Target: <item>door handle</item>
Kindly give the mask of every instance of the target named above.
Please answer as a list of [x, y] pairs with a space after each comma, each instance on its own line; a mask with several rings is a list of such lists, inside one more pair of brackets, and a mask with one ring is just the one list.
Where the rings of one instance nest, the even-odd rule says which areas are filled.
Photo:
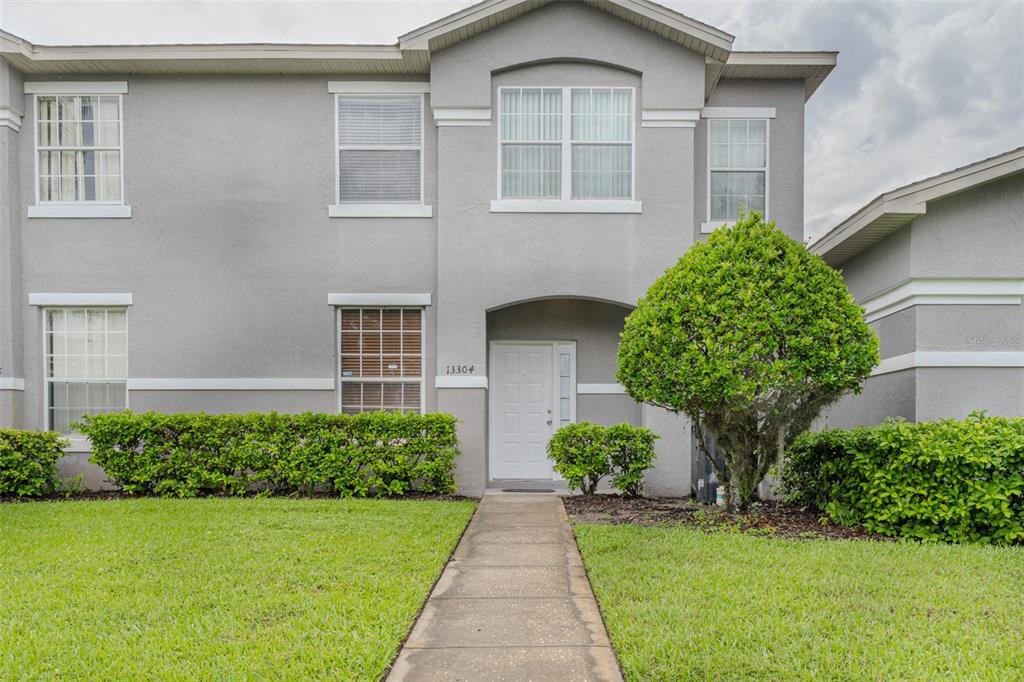
[[548, 419], [546, 423], [548, 424], [546, 425], [552, 425], [552, 420], [550, 419]]

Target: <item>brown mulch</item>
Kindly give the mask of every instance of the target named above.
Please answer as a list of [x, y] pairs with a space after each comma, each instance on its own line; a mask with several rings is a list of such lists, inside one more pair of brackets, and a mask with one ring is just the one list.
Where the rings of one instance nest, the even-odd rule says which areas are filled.
[[629, 524], [648, 526], [659, 524], [678, 524], [710, 532], [718, 531], [737, 532], [754, 535], [795, 539], [845, 539], [892, 540], [890, 538], [855, 528], [848, 528], [834, 524], [816, 510], [781, 505], [776, 502], [756, 502], [746, 514], [732, 514], [721, 508], [698, 503], [689, 498], [627, 498], [617, 495], [573, 495], [562, 497], [567, 513], [573, 521], [584, 523]]

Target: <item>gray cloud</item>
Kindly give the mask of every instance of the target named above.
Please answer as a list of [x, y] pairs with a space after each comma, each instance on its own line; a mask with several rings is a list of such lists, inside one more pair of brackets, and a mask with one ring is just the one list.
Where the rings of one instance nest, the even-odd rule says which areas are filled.
[[[737, 50], [840, 50], [840, 65], [810, 101], [807, 112], [806, 229], [812, 236], [832, 226], [878, 194], [908, 182], [1024, 145], [1024, 0], [979, 0], [975, 2], [781, 1], [744, 0], [720, 2], [663, 2], [672, 8], [737, 35]], [[182, 42], [288, 42], [391, 43], [402, 33], [471, 4], [466, 2], [409, 1], [405, 2], [199, 1], [63, 2], [0, 0], [0, 26], [35, 42], [59, 44]]]

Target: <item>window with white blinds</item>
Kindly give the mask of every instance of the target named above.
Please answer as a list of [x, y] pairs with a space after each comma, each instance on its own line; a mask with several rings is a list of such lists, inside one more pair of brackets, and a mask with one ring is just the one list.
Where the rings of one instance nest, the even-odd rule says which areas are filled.
[[423, 110], [423, 96], [416, 94], [338, 94], [336, 98], [337, 108], [337, 133], [338, 203], [362, 203], [377, 204], [422, 203]]
[[418, 308], [339, 308], [340, 407], [343, 413], [350, 414], [372, 411], [396, 411], [404, 413], [420, 412], [422, 408], [423, 380], [423, 310]]
[[560, 88], [508, 87], [499, 90], [500, 122], [500, 199], [631, 199], [633, 194], [634, 134], [633, 88]]
[[40, 94], [35, 97], [36, 122], [37, 176], [36, 190], [38, 203], [61, 204], [90, 203], [122, 204], [122, 172], [121, 95], [60, 95]]

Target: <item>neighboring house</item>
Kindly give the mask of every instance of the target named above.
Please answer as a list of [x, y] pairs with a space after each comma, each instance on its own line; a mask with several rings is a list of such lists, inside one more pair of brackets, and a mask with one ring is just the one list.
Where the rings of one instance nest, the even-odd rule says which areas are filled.
[[1019, 149], [886, 192], [812, 243], [809, 249], [841, 271], [852, 293], [865, 309], [867, 320], [879, 335], [881, 361], [859, 396], [849, 396], [829, 410], [823, 423], [831, 428], [875, 423], [894, 415], [917, 421], [966, 417], [972, 410], [986, 410], [991, 414], [1024, 417], [1024, 150]]
[[[664, 410], [635, 404], [615, 381], [616, 348], [624, 317], [653, 281], [701, 236], [747, 207], [761, 209], [793, 238], [803, 239], [804, 106], [836, 62], [836, 53], [732, 52], [733, 36], [644, 0], [565, 2], [488, 0], [400, 37], [396, 45], [267, 45], [37, 46], [5, 33], [0, 40], [0, 424], [65, 431], [84, 414], [125, 408], [174, 412], [426, 410], [452, 413], [461, 420], [457, 478], [464, 494], [515, 481], [552, 485], [545, 443], [559, 425], [578, 420], [643, 424], [660, 433], [659, 458], [647, 488], [658, 495], [690, 493], [692, 446], [689, 422]], [[87, 471], [90, 485], [98, 482], [81, 451], [61, 463], [62, 474]]]

